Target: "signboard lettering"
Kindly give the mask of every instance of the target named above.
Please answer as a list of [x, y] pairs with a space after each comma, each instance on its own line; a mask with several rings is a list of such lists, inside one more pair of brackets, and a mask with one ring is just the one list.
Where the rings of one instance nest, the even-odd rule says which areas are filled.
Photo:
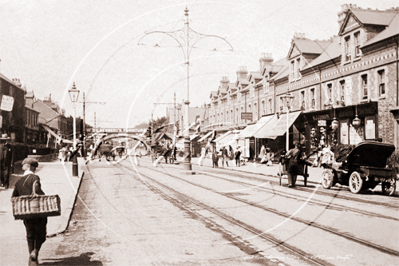
[[321, 126], [326, 127], [326, 120], [318, 120], [318, 126]]
[[326, 120], [330, 119], [330, 118], [329, 114], [322, 114], [320, 115], [314, 115], [313, 118], [314, 121], [321, 120]]
[[12, 111], [14, 100], [14, 98], [10, 96], [4, 95], [3, 95], [0, 109], [5, 111], [9, 111], [8, 112]]
[[244, 112], [242, 113], [241, 114], [241, 119], [244, 120], [252, 120], [252, 113], [248, 112]]

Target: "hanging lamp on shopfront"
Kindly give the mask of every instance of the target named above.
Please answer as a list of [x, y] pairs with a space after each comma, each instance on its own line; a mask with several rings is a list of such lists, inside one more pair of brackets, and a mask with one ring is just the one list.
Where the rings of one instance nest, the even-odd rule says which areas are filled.
[[334, 110], [334, 117], [332, 122], [331, 125], [332, 130], [334, 131], [339, 127], [339, 123], [337, 119], [336, 120], [335, 107]]
[[359, 119], [357, 112], [357, 104], [355, 107], [356, 113], [355, 117], [352, 122], [352, 125], [356, 128], [360, 126], [361, 124], [361, 119]]

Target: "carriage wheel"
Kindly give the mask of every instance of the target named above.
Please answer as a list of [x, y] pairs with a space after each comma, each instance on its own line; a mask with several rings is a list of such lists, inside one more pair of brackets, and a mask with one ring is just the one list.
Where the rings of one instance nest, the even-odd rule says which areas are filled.
[[321, 181], [322, 185], [324, 189], [330, 189], [333, 185], [333, 181], [334, 175], [331, 169], [326, 169], [322, 172]]
[[349, 187], [351, 192], [355, 194], [359, 193], [363, 185], [363, 180], [358, 172], [355, 171], [350, 175], [349, 180]]
[[394, 178], [389, 179], [391, 180], [386, 180], [389, 182], [382, 182], [381, 186], [383, 194], [391, 196], [392, 195], [393, 195], [396, 190], [396, 179]]

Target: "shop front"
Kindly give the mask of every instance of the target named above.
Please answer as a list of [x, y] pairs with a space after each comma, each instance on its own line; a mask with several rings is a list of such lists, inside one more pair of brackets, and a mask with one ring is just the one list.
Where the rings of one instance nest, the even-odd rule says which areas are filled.
[[348, 145], [355, 145], [366, 140], [378, 140], [378, 102], [369, 102], [361, 104], [311, 112], [302, 113], [304, 124], [302, 125], [296, 125], [300, 128], [302, 128], [305, 133], [305, 137], [306, 149], [308, 153], [318, 149], [323, 145], [329, 145], [333, 147], [339, 144]]

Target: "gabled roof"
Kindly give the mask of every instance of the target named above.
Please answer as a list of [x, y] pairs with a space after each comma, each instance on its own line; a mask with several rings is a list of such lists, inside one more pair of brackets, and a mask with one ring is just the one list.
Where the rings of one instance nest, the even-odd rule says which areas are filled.
[[13, 83], [15, 82], [11, 80], [7, 78], [7, 77], [0, 73], [0, 78], [7, 81], [8, 82], [16, 87], [20, 89], [23, 89], [15, 83]]
[[249, 80], [252, 78], [255, 80], [259, 80], [263, 78], [261, 74], [260, 75], [260, 71], [251, 71], [248, 76]]
[[369, 10], [357, 9], [352, 9], [350, 10], [362, 24], [383, 25], [389, 25], [391, 21], [398, 12], [392, 10], [392, 12], [386, 11]]
[[219, 95], [223, 95], [222, 96], [226, 94], [227, 94], [227, 92], [226, 88], [219, 87], [217, 94]]
[[39, 99], [37, 100], [33, 103], [33, 107], [35, 104], [39, 104], [43, 106], [49, 110], [50, 112], [54, 114], [54, 117], [62, 115], [60, 114], [55, 111], [50, 107], [44, 103]]
[[399, 12], [395, 10], [387, 10], [383, 11], [375, 10], [369, 10], [354, 8], [350, 8], [341, 26], [339, 32], [340, 36], [344, 31], [347, 26], [348, 22], [353, 21], [352, 23], [359, 23], [362, 25], [371, 25], [388, 26], [394, 18]]
[[233, 92], [233, 90], [237, 90], [238, 89], [235, 85], [235, 83], [229, 83], [227, 89], [228, 91]]
[[248, 85], [249, 85], [249, 81], [246, 79], [238, 79], [236, 82], [236, 86], [238, 87], [241, 83], [243, 89], [244, 88]]
[[210, 95], [210, 99], [211, 98], [217, 97], [217, 91], [211, 91]]
[[291, 56], [296, 50], [301, 54], [321, 54], [325, 49], [331, 42], [328, 40], [313, 40], [301, 38], [294, 38], [292, 41], [291, 47], [287, 56], [287, 59], [292, 57]]
[[333, 38], [333, 42], [327, 47], [323, 53], [304, 67], [303, 70], [316, 66], [333, 59], [340, 57], [341, 55], [340, 36], [339, 38], [338, 36]]
[[373, 38], [366, 42], [362, 47], [366, 47], [367, 46], [378, 42], [389, 38], [395, 36], [399, 34], [399, 14], [396, 14], [394, 18], [392, 20], [387, 28]]
[[272, 78], [273, 80], [277, 80], [283, 77], [288, 76], [289, 72], [289, 67], [290, 66], [286, 65], [285, 66], [281, 68], [280, 72], [273, 77]]

